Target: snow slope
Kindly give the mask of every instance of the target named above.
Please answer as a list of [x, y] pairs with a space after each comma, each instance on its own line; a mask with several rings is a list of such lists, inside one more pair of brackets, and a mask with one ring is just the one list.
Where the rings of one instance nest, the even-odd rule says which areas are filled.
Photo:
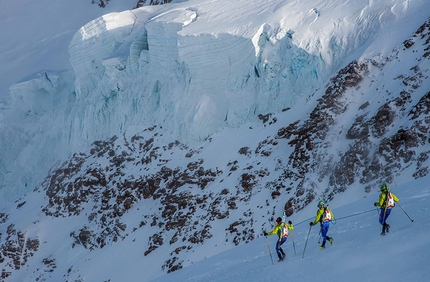
[[[429, 177], [414, 181], [398, 186], [392, 186], [391, 191], [401, 199], [387, 221], [392, 227], [387, 236], [380, 236], [381, 228], [379, 224], [377, 211], [373, 204], [378, 198], [378, 194], [372, 194], [344, 205], [340, 204], [332, 209], [337, 219], [335, 224], [331, 224], [328, 235], [334, 238], [333, 245], [323, 250], [318, 249], [319, 229], [317, 225], [310, 229], [308, 224], [313, 218], [304, 219], [302, 213], [292, 219], [296, 222], [294, 233], [294, 246], [290, 235], [283, 248], [287, 255], [285, 262], [277, 262], [277, 257], [274, 249], [276, 242], [275, 236], [269, 236], [270, 248], [274, 262], [272, 266], [265, 238], [262, 236], [252, 242], [203, 260], [184, 269], [149, 281], [222, 281], [226, 282], [245, 281], [277, 281], [281, 280], [298, 281], [312, 281], [320, 279], [336, 282], [351, 281], [427, 281], [430, 274], [426, 261], [429, 257], [430, 247], [428, 236], [430, 229], [428, 201], [430, 197]], [[342, 196], [342, 201], [350, 202], [347, 196]], [[316, 211], [317, 207], [311, 206], [306, 214], [311, 210]], [[308, 233], [309, 238], [305, 249]], [[137, 279], [130, 277], [131, 281]]]
[[[390, 233], [380, 237], [381, 227], [378, 222], [378, 213], [373, 204], [379, 196], [376, 192], [357, 199], [352, 199], [347, 193], [340, 196], [330, 206], [338, 220], [330, 228], [329, 233], [334, 239], [334, 244], [323, 250], [318, 249], [319, 231], [317, 226], [310, 228], [308, 224], [313, 218], [317, 208], [313, 205], [290, 218], [295, 225], [295, 230], [283, 247], [287, 255], [286, 261], [278, 263], [274, 249], [276, 241], [275, 236], [269, 236], [269, 247], [274, 261], [272, 265], [265, 238], [261, 235], [250, 243], [236, 247], [212, 256], [217, 247], [203, 246], [189, 259], [196, 262], [189, 266], [169, 274], [164, 274], [153, 267], [158, 261], [163, 260], [164, 254], [160, 253], [151, 256], [152, 264], [144, 260], [143, 253], [145, 238], [137, 234], [126, 240], [103, 249], [96, 249], [89, 253], [81, 247], [70, 248], [71, 238], [62, 230], [72, 228], [79, 225], [82, 218], [47, 219], [40, 213], [29, 216], [29, 211], [36, 208], [43, 200], [33, 195], [32, 200], [19, 211], [12, 214], [10, 220], [16, 223], [16, 227], [26, 225], [28, 236], [36, 231], [42, 242], [42, 248], [22, 268], [4, 281], [94, 281], [270, 281], [287, 278], [296, 281], [308, 281], [323, 277], [334, 282], [347, 281], [426, 281], [430, 271], [426, 264], [430, 250], [428, 235], [430, 228], [428, 203], [430, 199], [429, 176], [418, 180], [398, 179], [405, 183], [401, 185], [391, 184], [391, 191], [400, 198], [400, 204], [395, 207], [388, 220], [391, 225]], [[139, 212], [134, 210], [127, 217], [137, 217]], [[214, 237], [223, 237], [225, 233], [220, 230]], [[202, 254], [208, 256], [204, 259], [197, 260]], [[269, 222], [268, 228], [275, 226]], [[44, 235], [43, 229], [50, 232]], [[42, 241], [49, 240], [49, 245]]]

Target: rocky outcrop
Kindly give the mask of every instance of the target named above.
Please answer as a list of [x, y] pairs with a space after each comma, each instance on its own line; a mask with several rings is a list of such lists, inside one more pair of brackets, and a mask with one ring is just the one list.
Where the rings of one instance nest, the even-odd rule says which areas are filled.
[[138, 0], [135, 8], [137, 8], [149, 5], [161, 5], [166, 4], [171, 2], [171, 0], [142, 0]]
[[18, 270], [23, 267], [39, 248], [40, 243], [37, 238], [29, 238], [25, 232], [16, 229], [14, 224], [10, 224], [7, 228], [6, 234], [2, 234], [5, 238], [0, 250], [1, 255], [0, 260], [3, 266], [2, 269], [1, 278], [5, 279], [11, 275], [13, 270]]
[[[321, 197], [331, 199], [337, 193], [342, 192], [355, 183], [363, 184], [366, 192], [370, 192], [372, 185], [379, 181], [392, 181], [396, 175], [413, 166], [413, 177], [422, 177], [428, 173], [428, 167], [421, 165], [429, 156], [429, 151], [425, 149], [429, 142], [429, 92], [424, 86], [429, 70], [428, 51], [430, 47], [430, 37], [429, 22], [425, 22], [411, 38], [403, 43], [403, 49], [395, 49], [388, 57], [355, 61], [344, 68], [334, 77], [307, 120], [298, 121], [278, 130], [278, 138], [287, 139], [294, 150], [289, 157], [289, 164], [296, 174], [296, 179], [304, 179], [297, 187], [295, 197], [291, 197], [285, 206], [287, 214], [292, 214], [314, 199], [312, 186], [321, 181], [328, 175], [329, 179], [328, 186]], [[376, 88], [376, 95], [386, 94], [384, 103], [373, 112], [371, 103], [380, 103], [378, 99], [371, 99], [357, 106], [356, 101], [363, 95], [359, 88], [367, 88], [366, 91], [372, 91], [365, 84], [382, 82], [383, 89]], [[398, 62], [405, 63], [402, 59], [412, 52], [423, 54], [407, 69], [402, 70], [401, 74], [391, 78], [383, 77], [385, 70]], [[349, 128], [342, 128], [337, 125], [346, 113], [356, 116]], [[326, 154], [326, 150], [343, 139], [347, 139], [348, 148], [335, 149], [336, 154]], [[396, 87], [392, 90], [383, 81], [395, 80]], [[311, 179], [312, 172], [319, 174], [317, 179]], [[375, 78], [375, 72], [383, 75]]]

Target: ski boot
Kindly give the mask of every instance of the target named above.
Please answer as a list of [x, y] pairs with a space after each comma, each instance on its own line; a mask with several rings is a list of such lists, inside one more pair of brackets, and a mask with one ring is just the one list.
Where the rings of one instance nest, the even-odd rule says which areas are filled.
[[383, 237], [386, 233], [387, 225], [388, 224], [384, 223], [383, 222], [381, 235], [383, 235]]
[[286, 255], [283, 250], [280, 250], [282, 256], [282, 260], [284, 260], [286, 256]]

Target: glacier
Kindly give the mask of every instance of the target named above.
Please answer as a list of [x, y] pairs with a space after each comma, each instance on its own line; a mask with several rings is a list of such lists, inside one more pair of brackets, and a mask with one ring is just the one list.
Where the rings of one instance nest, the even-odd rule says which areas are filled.
[[353, 56], [372, 52], [371, 45], [379, 36], [389, 52], [396, 43], [396, 31], [406, 21], [422, 22], [426, 17], [426, 1], [340, 1], [286, 1], [282, 0], [260, 1], [241, 1], [232, 3], [215, 1], [182, 1], [107, 14], [91, 21], [78, 30], [69, 45], [71, 70], [42, 70], [10, 87], [7, 106], [2, 106], [0, 114], [0, 186], [6, 198], [15, 199], [38, 185], [51, 167], [96, 141], [120, 134], [132, 127], [160, 126], [165, 133], [182, 142], [191, 143], [202, 142], [225, 128], [236, 128], [254, 120], [258, 115], [283, 111], [294, 106], [301, 99], [305, 99], [326, 83], [331, 75]]

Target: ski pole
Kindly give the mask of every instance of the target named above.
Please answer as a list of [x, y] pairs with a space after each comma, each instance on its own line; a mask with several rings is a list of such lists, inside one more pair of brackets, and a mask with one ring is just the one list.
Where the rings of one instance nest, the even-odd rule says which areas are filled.
[[296, 251], [294, 239], [294, 235], [293, 231], [291, 231], [292, 237], [292, 241], [295, 255], [296, 255]]
[[310, 233], [311, 229], [312, 226], [310, 226], [309, 230], [305, 244], [302, 256], [303, 259], [304, 257], [304, 256], [306, 248]]
[[266, 241], [268, 248], [268, 249], [272, 263], [273, 266], [274, 264], [273, 259], [271, 253], [269, 244], [268, 239], [268, 238], [269, 237], [265, 236], [266, 237]]
[[399, 203], [397, 203], [402, 210], [409, 219], [413, 222], [414, 222], [414, 220], [410, 218], [410, 217], [405, 211]]

